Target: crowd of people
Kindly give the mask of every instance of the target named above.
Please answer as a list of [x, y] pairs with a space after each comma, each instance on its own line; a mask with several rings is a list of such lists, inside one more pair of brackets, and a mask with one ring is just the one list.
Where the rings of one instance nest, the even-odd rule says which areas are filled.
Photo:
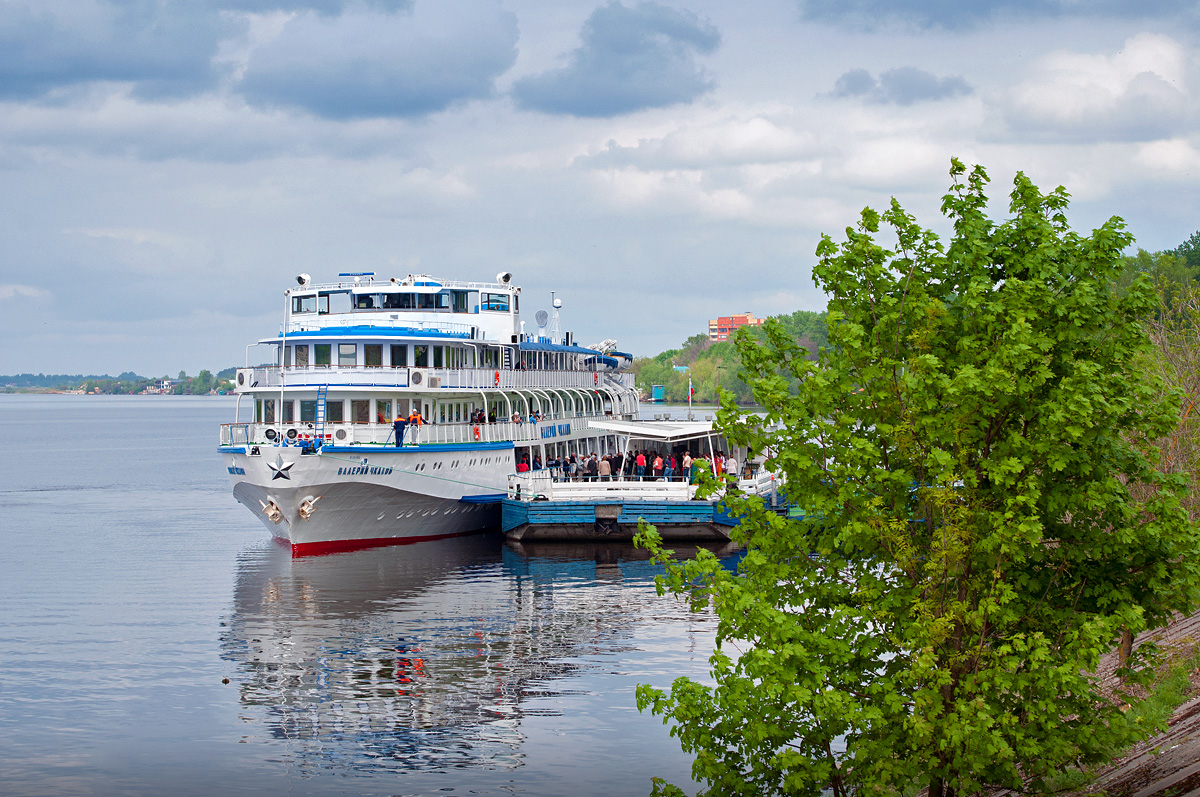
[[528, 454], [521, 454], [517, 464], [517, 473], [548, 469], [554, 481], [611, 481], [623, 478], [627, 480], [680, 481], [697, 483], [700, 473], [740, 476], [739, 463], [734, 455], [718, 451], [711, 459], [703, 454], [692, 455], [686, 448], [667, 453], [650, 450], [631, 451], [628, 455], [620, 453], [599, 456], [595, 453], [576, 455], [572, 454], [562, 458], [550, 458], [543, 464], [539, 454], [534, 453], [531, 461]]

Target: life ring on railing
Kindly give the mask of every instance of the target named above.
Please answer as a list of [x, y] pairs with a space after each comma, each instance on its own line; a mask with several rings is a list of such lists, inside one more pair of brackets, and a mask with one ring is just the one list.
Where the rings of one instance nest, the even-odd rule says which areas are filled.
[[595, 373], [594, 374], [594, 384], [598, 385], [598, 372], [597, 372]]
[[497, 369], [494, 374], [494, 385], [499, 387], [500, 381], [500, 373]]
[[477, 423], [473, 428], [474, 440], [478, 442], [481, 438], [481, 434], [480, 427]]

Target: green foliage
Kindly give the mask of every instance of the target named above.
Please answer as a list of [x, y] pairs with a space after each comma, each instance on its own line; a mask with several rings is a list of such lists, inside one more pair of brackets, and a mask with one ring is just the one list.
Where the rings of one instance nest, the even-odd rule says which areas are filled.
[[[1135, 634], [1195, 605], [1200, 589], [1200, 542], [1180, 503], [1181, 477], [1156, 470], [1154, 441], [1169, 433], [1178, 416], [1178, 397], [1137, 367], [1150, 345], [1140, 320], [1157, 306], [1148, 278], [1117, 287], [1130, 237], [1115, 217], [1086, 237], [1069, 230], [1064, 189], [1043, 194], [1022, 174], [1016, 175], [1007, 222], [986, 218], [985, 171], [952, 162], [953, 187], [942, 206], [955, 231], [947, 246], [894, 202], [883, 214], [867, 209], [841, 245], [824, 236], [814, 277], [829, 297], [829, 344], [814, 363], [779, 321], [768, 322], [761, 343], [742, 333], [736, 342], [747, 380], [766, 417], [742, 416], [730, 396], [724, 396], [718, 422], [733, 442], [766, 451], [808, 513], [806, 521], [780, 519], [754, 498], [725, 499], [745, 519], [735, 532], [748, 548], [737, 574], [726, 573], [710, 555], [670, 565], [660, 585], [714, 610], [719, 618], [718, 647], [710, 660], [713, 688], [681, 678], [666, 692], [643, 685], [637, 701], [668, 721], [709, 794], [888, 794], [925, 783], [934, 797], [978, 793], [993, 787], [1040, 790], [1067, 762], [1098, 762], [1146, 731], [1101, 695], [1092, 672], [1124, 627]], [[895, 234], [894, 249], [875, 240], [883, 224]], [[646, 533], [643, 542], [660, 551], [656, 535]]]
[[1189, 267], [1193, 269], [1193, 273], [1200, 273], [1200, 231], [1196, 231], [1183, 243], [1178, 247], [1169, 253], [1186, 262]]
[[1144, 275], [1161, 291], [1164, 303], [1169, 306], [1178, 292], [1195, 285], [1196, 279], [1200, 274], [1200, 262], [1193, 265], [1174, 252], [1164, 252], [1152, 253], [1139, 249], [1136, 255], [1125, 256], [1125, 270], [1116, 282], [1117, 289], [1122, 292], [1127, 291], [1137, 279]]
[[[664, 385], [665, 400], [672, 403], [686, 402], [688, 398], [689, 377], [696, 392], [693, 401], [700, 403], [716, 403], [722, 390], [731, 394], [737, 403], [753, 403], [752, 387], [741, 378], [741, 359], [733, 342], [711, 342], [705, 334], [698, 334], [686, 340], [681, 349], [668, 350], [652, 358], [642, 358], [635, 361], [633, 369], [638, 387], [648, 394], [654, 384]], [[825, 313], [798, 311], [790, 315], [775, 317], [776, 323], [815, 355], [818, 348], [827, 342]], [[757, 340], [766, 340], [761, 330], [746, 327], [745, 332]], [[686, 366], [687, 370], [677, 371], [675, 366]]]

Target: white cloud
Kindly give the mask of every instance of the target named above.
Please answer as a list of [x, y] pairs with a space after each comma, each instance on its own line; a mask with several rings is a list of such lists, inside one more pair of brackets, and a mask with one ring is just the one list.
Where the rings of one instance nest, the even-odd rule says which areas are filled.
[[1166, 175], [1181, 178], [1192, 178], [1200, 169], [1200, 151], [1187, 140], [1177, 138], [1146, 143], [1140, 146], [1135, 156], [1135, 162], [1140, 165]]
[[610, 163], [635, 165], [645, 168], [698, 168], [720, 166], [773, 163], [801, 159], [813, 153], [812, 135], [762, 115], [754, 115], [747, 118], [730, 117], [684, 125], [659, 137], [639, 139], [634, 145], [623, 145], [611, 140], [601, 153], [583, 160], [596, 164]]
[[0, 284], [0, 300], [6, 300], [21, 297], [33, 299], [42, 299], [50, 297], [50, 293], [46, 291], [32, 286], [16, 284]]
[[1166, 35], [1142, 33], [1127, 40], [1121, 50], [1112, 55], [1063, 52], [1049, 54], [1035, 66], [1033, 75], [1012, 88], [1006, 102], [1006, 116], [1013, 129], [1099, 140], [1111, 139], [1142, 140], [1160, 137], [1183, 121], [1190, 104], [1186, 83], [1187, 58], [1184, 46]]
[[77, 234], [92, 238], [109, 239], [138, 245], [149, 244], [175, 249], [185, 248], [186, 241], [177, 236], [154, 230], [128, 229], [66, 229], [64, 234]]

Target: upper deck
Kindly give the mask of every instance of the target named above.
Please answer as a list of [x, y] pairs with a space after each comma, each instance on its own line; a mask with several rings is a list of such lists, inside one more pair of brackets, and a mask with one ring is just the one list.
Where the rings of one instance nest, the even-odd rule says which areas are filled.
[[443, 280], [423, 274], [378, 281], [372, 273], [349, 275], [353, 280], [314, 285], [305, 274], [296, 278], [301, 285], [288, 291], [285, 318], [280, 336], [312, 334], [328, 330], [363, 328], [393, 329], [410, 334], [446, 335], [511, 344], [521, 332], [519, 305], [520, 287], [509, 284], [510, 275], [500, 274], [495, 283]]

